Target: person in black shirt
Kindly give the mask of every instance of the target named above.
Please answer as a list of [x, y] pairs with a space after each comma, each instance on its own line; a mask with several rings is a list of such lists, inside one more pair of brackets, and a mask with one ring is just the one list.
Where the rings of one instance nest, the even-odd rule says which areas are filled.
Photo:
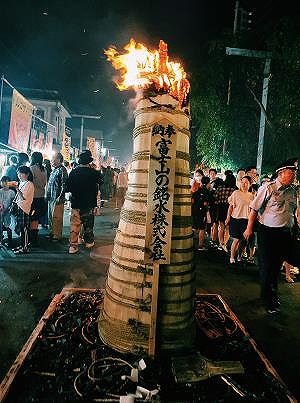
[[210, 182], [210, 178], [206, 176], [201, 178], [201, 186], [196, 192], [192, 193], [192, 211], [193, 229], [199, 232], [199, 241], [198, 250], [203, 251], [201, 250], [206, 250], [205, 245], [205, 232], [207, 228], [207, 215], [209, 211], [210, 204], [212, 203], [212, 195], [210, 191], [207, 186]]
[[86, 249], [94, 246], [94, 235], [93, 231], [94, 223], [94, 210], [97, 206], [97, 196], [99, 187], [103, 182], [102, 174], [98, 170], [91, 168], [90, 164], [93, 160], [89, 152], [84, 152], [79, 155], [78, 166], [70, 172], [67, 183], [67, 192], [72, 193], [70, 198], [71, 204], [70, 231], [70, 242], [69, 253], [73, 254], [78, 252], [78, 237], [80, 233], [81, 225], [83, 226], [83, 237]]

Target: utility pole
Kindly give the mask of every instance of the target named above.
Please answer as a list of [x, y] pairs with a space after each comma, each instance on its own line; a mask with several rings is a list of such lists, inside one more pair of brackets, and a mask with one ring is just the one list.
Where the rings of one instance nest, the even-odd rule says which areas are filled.
[[83, 141], [84, 123], [84, 119], [100, 119], [101, 117], [101, 115], [89, 115], [73, 114], [72, 117], [81, 118], [80, 136], [80, 152], [82, 152], [83, 146]]
[[262, 105], [264, 109], [264, 111], [261, 106], [261, 111], [259, 131], [258, 147], [257, 154], [257, 171], [259, 175], [261, 175], [262, 167], [263, 150], [264, 144], [264, 134], [265, 130], [266, 112], [267, 103], [268, 89], [268, 85], [270, 73], [270, 66], [271, 60], [272, 59], [268, 58], [265, 60], [264, 75], [263, 83], [262, 100]]
[[242, 31], [249, 30], [252, 20], [251, 21], [252, 11], [247, 11], [242, 6], [241, 8], [238, 0], [236, 0], [235, 4], [234, 17], [234, 21], [233, 34], [235, 35], [238, 31]]
[[237, 31], [238, 18], [239, 6], [239, 2], [238, 0], [235, 2], [235, 6], [234, 23], [233, 34], [235, 35]]
[[2, 105], [3, 91], [4, 81], [4, 77], [2, 74], [1, 81], [0, 96], [0, 123], [1, 125], [2, 117]]
[[261, 111], [260, 121], [259, 134], [257, 154], [257, 171], [259, 175], [261, 175], [262, 169], [262, 162], [264, 142], [265, 125], [266, 117], [267, 100], [268, 92], [268, 87], [270, 72], [270, 65], [271, 61], [272, 53], [268, 51], [261, 51], [245, 49], [238, 48], [234, 48], [226, 47], [226, 54], [232, 56], [240, 56], [265, 59], [264, 73], [263, 84], [262, 99], [260, 107]]

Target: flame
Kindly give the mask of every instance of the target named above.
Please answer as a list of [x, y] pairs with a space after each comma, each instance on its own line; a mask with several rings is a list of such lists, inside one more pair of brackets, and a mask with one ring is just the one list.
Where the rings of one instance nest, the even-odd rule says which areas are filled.
[[169, 61], [167, 44], [160, 39], [159, 50], [150, 51], [142, 43], [137, 43], [132, 38], [129, 43], [123, 49], [127, 52], [121, 55], [114, 46], [104, 51], [108, 61], [110, 61], [115, 69], [120, 71], [120, 76], [115, 82], [120, 91], [131, 88], [137, 89], [146, 88], [154, 84], [156, 90], [168, 93], [178, 99], [181, 105], [185, 101], [190, 88], [189, 82], [186, 78], [186, 74], [180, 63]]

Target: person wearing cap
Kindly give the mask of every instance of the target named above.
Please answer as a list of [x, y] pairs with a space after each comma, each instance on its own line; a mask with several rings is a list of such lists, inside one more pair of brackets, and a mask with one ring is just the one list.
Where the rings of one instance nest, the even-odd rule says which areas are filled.
[[93, 159], [89, 152], [82, 152], [79, 156], [78, 162], [79, 166], [72, 170], [69, 175], [67, 182], [67, 191], [71, 193], [70, 199], [71, 203], [70, 232], [70, 242], [69, 253], [73, 254], [78, 252], [78, 239], [80, 232], [81, 224], [83, 228], [83, 237], [86, 248], [92, 248], [94, 245], [94, 234], [93, 230], [94, 226], [94, 210], [97, 206], [97, 196], [99, 185], [103, 184], [103, 180], [100, 171], [91, 168], [90, 164], [92, 163]]
[[292, 254], [293, 236], [293, 230], [296, 220], [295, 216], [297, 205], [297, 190], [294, 184], [298, 166], [297, 158], [292, 158], [280, 164], [276, 170], [276, 178], [263, 186], [259, 187], [256, 197], [250, 204], [251, 211], [248, 220], [248, 224], [244, 234], [246, 241], [252, 235], [255, 223], [258, 222], [257, 227], [258, 261], [260, 273], [260, 277], [261, 297], [268, 313], [273, 314], [279, 312], [279, 308], [280, 304], [277, 293], [278, 285], [278, 275], [283, 262], [289, 259]]

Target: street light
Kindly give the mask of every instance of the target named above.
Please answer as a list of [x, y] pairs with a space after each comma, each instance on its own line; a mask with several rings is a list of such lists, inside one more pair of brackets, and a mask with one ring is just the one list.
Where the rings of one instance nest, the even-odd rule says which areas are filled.
[[257, 171], [259, 175], [261, 175], [262, 167], [262, 161], [264, 141], [264, 137], [266, 116], [267, 100], [268, 90], [268, 86], [270, 71], [270, 66], [272, 54], [270, 51], [261, 51], [245, 49], [235, 48], [226, 47], [226, 54], [232, 56], [241, 56], [255, 58], [261, 58], [265, 59], [264, 73], [263, 84], [262, 99], [260, 105], [261, 112], [260, 121], [259, 134], [257, 154]]
[[73, 114], [72, 117], [79, 118], [81, 118], [81, 122], [80, 137], [80, 152], [82, 152], [83, 144], [83, 137], [84, 123], [84, 119], [100, 119], [101, 117], [101, 115], [89, 115]]

